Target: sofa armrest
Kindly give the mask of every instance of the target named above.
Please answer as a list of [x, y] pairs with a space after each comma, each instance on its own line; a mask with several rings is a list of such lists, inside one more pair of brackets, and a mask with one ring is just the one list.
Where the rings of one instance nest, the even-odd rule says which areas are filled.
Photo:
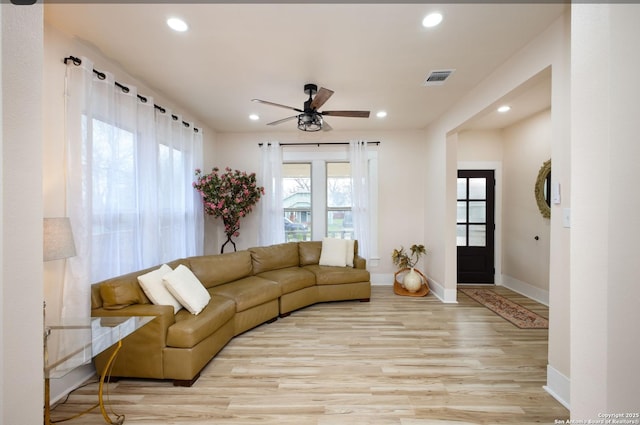
[[166, 338], [169, 327], [175, 323], [175, 318], [173, 306], [165, 305], [143, 304], [135, 304], [121, 309], [111, 310], [101, 308], [90, 310], [93, 317], [119, 317], [142, 316], [155, 316], [156, 318], [146, 325], [137, 331], [138, 337], [144, 337], [154, 340], [156, 346], [164, 347], [166, 344]]
[[366, 259], [358, 255], [357, 254], [354, 258], [354, 268], [361, 269], [366, 269]]

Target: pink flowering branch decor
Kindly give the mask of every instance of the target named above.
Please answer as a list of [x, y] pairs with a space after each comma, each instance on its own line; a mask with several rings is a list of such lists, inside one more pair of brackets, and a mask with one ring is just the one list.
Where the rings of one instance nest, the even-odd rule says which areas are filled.
[[220, 173], [219, 168], [215, 167], [210, 174], [203, 174], [199, 168], [195, 170], [196, 180], [193, 184], [194, 189], [198, 191], [202, 197], [205, 213], [222, 219], [224, 224], [225, 232], [227, 239], [221, 248], [221, 255], [224, 251], [225, 245], [231, 243], [236, 252], [236, 246], [231, 237], [239, 237], [240, 219], [250, 213], [255, 205], [264, 193], [264, 188], [257, 185], [255, 173], [248, 173], [226, 167], [224, 173]]

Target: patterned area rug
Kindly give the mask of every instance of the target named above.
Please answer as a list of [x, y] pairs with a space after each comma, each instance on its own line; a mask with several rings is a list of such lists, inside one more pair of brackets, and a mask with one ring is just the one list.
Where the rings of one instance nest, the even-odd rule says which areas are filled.
[[479, 288], [460, 288], [459, 291], [465, 294], [521, 329], [548, 329], [548, 320], [536, 313], [500, 295], [489, 289]]

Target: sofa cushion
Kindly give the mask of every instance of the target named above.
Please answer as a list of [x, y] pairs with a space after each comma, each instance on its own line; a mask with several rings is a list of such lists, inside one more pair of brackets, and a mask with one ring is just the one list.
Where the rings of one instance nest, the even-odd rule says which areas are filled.
[[124, 279], [113, 279], [111, 280], [105, 281], [100, 284], [100, 295], [102, 299], [103, 308], [108, 309], [120, 309], [135, 304], [144, 303], [140, 293], [141, 293], [140, 287], [137, 283]]
[[326, 285], [341, 284], [363, 282], [368, 282], [370, 279], [370, 274], [367, 270], [345, 267], [322, 266], [318, 265], [311, 265], [303, 267], [316, 275], [316, 285]]
[[279, 244], [264, 247], [254, 247], [249, 249], [251, 255], [253, 266], [253, 273], [257, 274], [268, 271], [290, 267], [299, 266], [298, 244], [295, 242]]
[[156, 305], [171, 305], [174, 309], [174, 314], [183, 308], [179, 301], [171, 294], [165, 285], [163, 280], [164, 276], [171, 272], [172, 268], [165, 264], [164, 264], [159, 268], [141, 275], [137, 278], [141, 287], [151, 302]]
[[319, 265], [328, 266], [333, 266], [342, 267], [346, 266], [347, 252], [347, 241], [343, 239], [333, 238], [324, 238], [322, 242], [322, 247]]
[[179, 265], [176, 269], [164, 276], [163, 280], [169, 291], [187, 310], [196, 315], [202, 311], [209, 301], [211, 296], [190, 269], [183, 265]]
[[299, 267], [292, 267], [288, 268], [280, 269], [261, 273], [257, 276], [273, 281], [278, 282], [280, 285], [282, 290], [282, 294], [290, 293], [307, 287], [314, 286], [316, 281], [315, 275], [309, 271]]
[[322, 247], [322, 241], [302, 241], [298, 243], [299, 257], [299, 265], [304, 266], [314, 264], [318, 264], [320, 258]]
[[247, 251], [237, 251], [239, 252], [228, 253], [217, 255], [196, 256], [188, 258], [189, 267], [207, 289], [208, 288], [230, 282], [252, 275], [252, 263], [251, 254]]
[[167, 346], [181, 348], [189, 348], [193, 347], [203, 340], [211, 335], [228, 321], [234, 317], [236, 308], [234, 301], [225, 297], [213, 295], [205, 308], [197, 315], [193, 315], [185, 310], [180, 311], [175, 317], [176, 323], [169, 327], [167, 334]]
[[275, 299], [279, 298], [281, 294], [281, 289], [278, 283], [256, 276], [251, 276], [226, 284], [217, 286], [210, 289], [210, 293], [224, 296], [235, 301], [236, 305], [236, 311], [239, 312], [247, 310], [253, 307]]

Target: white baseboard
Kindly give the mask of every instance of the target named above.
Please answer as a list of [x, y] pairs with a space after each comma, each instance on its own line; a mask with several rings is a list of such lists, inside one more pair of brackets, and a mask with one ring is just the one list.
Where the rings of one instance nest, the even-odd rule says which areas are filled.
[[546, 391], [566, 408], [570, 411], [570, 379], [561, 373], [556, 369], [550, 365], [547, 365], [547, 385], [543, 386]]
[[502, 275], [502, 283], [501, 285], [513, 291], [523, 295], [549, 307], [549, 291], [534, 286], [530, 284], [507, 275]]
[[[435, 280], [427, 276], [429, 288], [431, 293], [444, 303], [457, 303], [457, 289], [449, 290], [446, 289]], [[372, 286], [392, 286], [395, 278], [395, 274], [373, 273], [371, 275], [371, 280]]]
[[96, 372], [94, 367], [92, 364], [88, 364], [77, 368], [61, 378], [50, 380], [50, 403], [53, 404], [61, 400], [71, 392], [90, 379], [96, 376]]

